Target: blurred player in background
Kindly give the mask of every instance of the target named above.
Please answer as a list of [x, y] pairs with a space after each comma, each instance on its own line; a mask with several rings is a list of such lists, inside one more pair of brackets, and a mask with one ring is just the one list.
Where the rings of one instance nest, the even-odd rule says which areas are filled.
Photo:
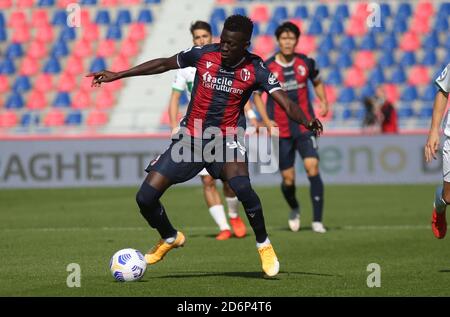
[[[324, 192], [324, 186], [319, 171], [319, 161], [318, 148], [315, 134], [289, 118], [283, 108], [274, 99], [269, 96], [267, 100], [267, 110], [263, 103], [260, 92], [255, 92], [254, 101], [266, 126], [270, 129], [277, 125], [279, 129], [279, 166], [282, 177], [281, 191], [291, 210], [288, 222], [290, 230], [297, 232], [300, 228], [300, 207], [296, 198], [295, 175], [295, 161], [296, 151], [298, 151], [303, 160], [304, 165], [310, 184], [310, 193], [313, 209], [313, 216], [312, 231], [325, 234], [326, 230], [322, 223]], [[306, 115], [308, 119], [314, 119], [315, 116], [308, 93], [308, 79], [313, 83], [315, 92], [319, 99], [321, 116], [326, 116], [329, 108], [324, 85], [321, 80], [314, 60], [302, 54], [294, 53], [299, 40], [300, 30], [296, 25], [290, 22], [285, 22], [277, 28], [275, 34], [279, 48], [279, 52], [265, 62], [270, 71], [277, 77], [286, 93]]]
[[[210, 213], [212, 217], [218, 226], [220, 231], [216, 238], [218, 240], [226, 240], [232, 237], [230, 227], [227, 221], [224, 208], [214, 178], [210, 176], [205, 168], [199, 174], [202, 180], [204, 197]], [[186, 91], [189, 101], [191, 98], [191, 93], [194, 81], [196, 71], [195, 67], [187, 67], [177, 71], [175, 79], [172, 85], [172, 91], [169, 106], [169, 116], [172, 134], [176, 134], [179, 129], [179, 123], [178, 119], [179, 109], [179, 102], [181, 94]], [[244, 223], [238, 214], [238, 199], [229, 186], [227, 182], [223, 182], [223, 191], [227, 205], [231, 226], [236, 237], [240, 238], [246, 236], [246, 228]], [[212, 36], [211, 27], [207, 22], [201, 21], [195, 21], [190, 28], [194, 46], [203, 46], [212, 43]]]
[[[432, 230], [436, 238], [441, 239], [445, 237], [447, 229], [446, 214], [446, 208], [450, 201], [450, 123], [447, 110], [444, 133], [445, 137], [442, 156], [443, 162], [443, 186], [439, 186], [435, 193], [434, 207], [432, 214]], [[450, 87], [450, 63], [442, 72], [435, 82], [439, 89], [435, 97], [432, 118], [431, 127], [428, 135], [428, 139], [424, 149], [425, 153], [425, 158], [427, 162], [437, 158], [436, 153], [438, 151], [440, 142], [440, 126], [446, 109]]]
[[[181, 124], [181, 138], [173, 139], [168, 149], [149, 164], [146, 170], [148, 174], [136, 195], [136, 200], [141, 213], [151, 227], [157, 230], [161, 238], [152, 250], [144, 256], [148, 264], [154, 264], [162, 260], [170, 250], [183, 246], [186, 240], [184, 234], [173, 227], [160, 200], [161, 196], [171, 185], [184, 182], [194, 177], [205, 167], [214, 178], [220, 178], [227, 181], [243, 206], [256, 238], [256, 245], [260, 258], [263, 271], [268, 276], [278, 275], [280, 265], [266, 230], [261, 202], [250, 183], [246, 150], [239, 140], [239, 120], [243, 114], [243, 109], [253, 91], [261, 88], [268, 92], [286, 111], [291, 119], [317, 133], [321, 133], [323, 128], [319, 119], [308, 119], [305, 114], [287, 95], [281, 88], [276, 78], [265, 66], [261, 58], [248, 52], [254, 24], [248, 17], [233, 15], [226, 19], [220, 38], [220, 43], [190, 48], [171, 57], [154, 59], [122, 72], [103, 71], [89, 74], [93, 79], [92, 86], [99, 86], [103, 83], [134, 76], [159, 74], [167, 71], [191, 66], [197, 69], [190, 103], [186, 114]], [[216, 155], [211, 162], [204, 155], [205, 148], [216, 147], [225, 154], [226, 159]], [[178, 161], [174, 158], [172, 149], [180, 150], [187, 153], [190, 159]], [[222, 133], [222, 137], [205, 136], [210, 128], [214, 128]]]

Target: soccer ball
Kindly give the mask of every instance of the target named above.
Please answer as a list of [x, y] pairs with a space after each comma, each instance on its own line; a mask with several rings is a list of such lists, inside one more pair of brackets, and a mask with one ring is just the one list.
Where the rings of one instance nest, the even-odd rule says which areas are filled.
[[112, 276], [118, 281], [123, 282], [136, 281], [142, 278], [145, 272], [147, 264], [141, 252], [132, 248], [128, 248], [117, 251], [112, 257], [110, 261], [110, 268]]

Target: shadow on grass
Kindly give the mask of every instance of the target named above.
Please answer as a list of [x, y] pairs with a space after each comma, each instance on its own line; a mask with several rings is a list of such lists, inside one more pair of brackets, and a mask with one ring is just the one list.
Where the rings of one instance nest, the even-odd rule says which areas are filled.
[[450, 269], [442, 269], [437, 272], [444, 273], [450, 273]]

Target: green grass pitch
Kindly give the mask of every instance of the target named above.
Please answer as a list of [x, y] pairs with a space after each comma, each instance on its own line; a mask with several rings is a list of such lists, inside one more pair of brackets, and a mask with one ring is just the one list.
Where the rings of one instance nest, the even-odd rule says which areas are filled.
[[[313, 233], [310, 229], [312, 214], [308, 187], [298, 187], [298, 193], [302, 207], [302, 228], [297, 234], [287, 230], [287, 208], [278, 187], [255, 187], [263, 203], [268, 231], [281, 265], [280, 275], [273, 279], [263, 278], [252, 231], [246, 238], [217, 241], [213, 238], [217, 231], [205, 205], [200, 187], [173, 187], [165, 194], [162, 200], [175, 227], [185, 233], [187, 239], [185, 247], [171, 251], [162, 262], [148, 267], [143, 280], [133, 283], [118, 283], [113, 280], [108, 267], [110, 257], [119, 249], [130, 247], [146, 252], [158, 239], [157, 231], [149, 228], [137, 209], [134, 198], [137, 188], [97, 188], [42, 190], [0, 190], [0, 296], [275, 296], [450, 296], [450, 239], [435, 240], [430, 228], [431, 208], [434, 186], [428, 185], [413, 186], [387, 185], [382, 186], [326, 186], [324, 222], [330, 231], [324, 235]], [[81, 268], [81, 288], [68, 288], [65, 282], [70, 273], [66, 269], [69, 263], [78, 263]], [[366, 268], [372, 262], [381, 266], [381, 287], [369, 288], [366, 283], [369, 273]]]

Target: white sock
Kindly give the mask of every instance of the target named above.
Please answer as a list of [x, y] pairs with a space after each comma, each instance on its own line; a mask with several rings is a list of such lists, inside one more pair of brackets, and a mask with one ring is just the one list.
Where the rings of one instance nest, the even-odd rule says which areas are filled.
[[209, 208], [209, 211], [212, 217], [216, 223], [219, 227], [221, 231], [226, 230], [230, 230], [230, 226], [229, 226], [226, 218], [224, 209], [223, 205], [216, 205]]
[[166, 243], [171, 244], [176, 240], [177, 234], [175, 236], [171, 237], [170, 237], [166, 239], [165, 240]]
[[237, 197], [236, 196], [234, 197], [225, 197], [225, 199], [227, 203], [228, 210], [228, 214], [230, 218], [237, 218], [238, 216], [238, 207], [239, 201]]
[[258, 243], [256, 243], [257, 248], [260, 248], [271, 244], [271, 243], [268, 237], [267, 237], [265, 241], [261, 243], [256, 242]]

